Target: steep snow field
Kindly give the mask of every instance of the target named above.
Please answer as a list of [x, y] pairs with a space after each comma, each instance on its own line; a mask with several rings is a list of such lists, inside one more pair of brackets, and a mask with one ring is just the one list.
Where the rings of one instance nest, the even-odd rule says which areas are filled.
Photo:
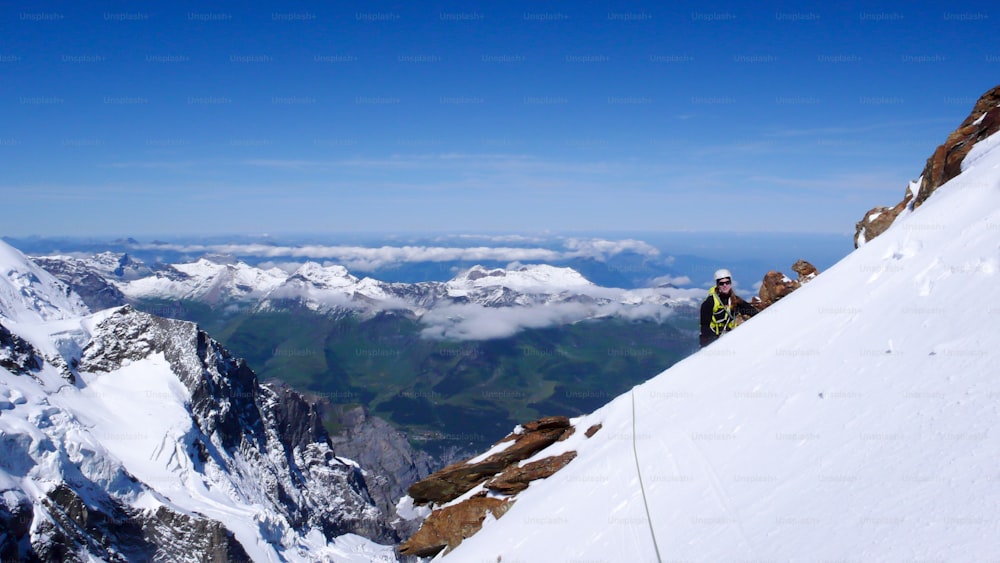
[[992, 296], [1000, 262], [1000, 137], [993, 135], [967, 156], [963, 173], [941, 188], [918, 209], [899, 218], [892, 228], [733, 333], [575, 423], [579, 430], [601, 422], [603, 428], [589, 440], [580, 432], [535, 457], [543, 457], [576, 448], [580, 456], [551, 478], [531, 484], [506, 514], [442, 558], [447, 561], [655, 561], [792, 560], [821, 561], [932, 560], [981, 561], [997, 557], [1000, 522], [1000, 368], [1000, 333], [995, 326], [1000, 307]]
[[[88, 310], [78, 296], [72, 293], [60, 282], [42, 268], [24, 258], [19, 251], [0, 241], [0, 319], [4, 318], [16, 321], [42, 321], [67, 318], [87, 314]], [[39, 291], [39, 287], [53, 288], [50, 291]]]
[[[44, 365], [28, 374], [17, 375], [0, 367], [0, 494], [9, 508], [24, 500], [35, 507], [34, 528], [49, 520], [43, 509], [48, 491], [65, 481], [74, 483], [92, 506], [101, 506], [95, 486], [132, 507], [152, 513], [161, 505], [186, 514], [204, 515], [224, 523], [254, 561], [395, 561], [393, 549], [353, 534], [327, 538], [317, 529], [291, 530], [252, 483], [255, 469], [248, 462], [242, 475], [200, 472], [186, 452], [198, 433], [190, 412], [191, 395], [162, 353], [123, 364], [120, 368], [98, 374], [81, 371], [76, 382], [69, 381], [61, 370], [69, 360], [78, 359], [100, 323], [115, 312], [111, 309], [90, 315], [77, 296], [6, 243], [0, 242], [0, 323], [13, 334], [27, 340], [44, 358]], [[0, 349], [0, 360], [11, 367], [16, 359], [7, 347]], [[193, 560], [205, 554], [170, 553], [173, 560]], [[0, 528], [0, 539], [9, 531]]]

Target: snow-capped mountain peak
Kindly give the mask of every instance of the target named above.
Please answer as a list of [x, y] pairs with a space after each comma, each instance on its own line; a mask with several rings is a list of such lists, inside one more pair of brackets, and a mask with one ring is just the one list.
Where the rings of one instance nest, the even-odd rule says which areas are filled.
[[233, 299], [259, 299], [285, 281], [288, 277], [285, 272], [277, 268], [265, 270], [248, 265], [242, 262], [230, 263], [222, 263], [202, 258], [194, 262], [172, 265], [173, 275], [159, 274], [138, 279], [119, 286], [126, 295], [166, 299], [197, 299], [213, 305]]
[[[324, 314], [370, 316], [389, 309], [404, 312], [428, 326], [427, 337], [475, 338], [480, 332], [457, 330], [450, 326], [444, 330], [432, 325], [462, 323], [493, 314], [501, 316], [492, 325], [504, 329], [489, 335], [512, 334], [524, 326], [536, 326], [537, 322], [563, 323], [608, 316], [662, 320], [671, 314], [674, 306], [690, 305], [704, 294], [702, 290], [659, 288], [624, 290], [597, 286], [574, 269], [547, 265], [523, 265], [492, 269], [477, 265], [446, 282], [390, 283], [367, 277], [359, 279], [342, 266], [305, 262], [290, 274], [278, 269], [264, 270], [241, 263], [222, 264], [203, 259], [192, 263], [174, 265], [152, 276], [116, 285], [134, 304], [148, 299], [195, 300], [220, 308], [236, 305], [235, 310], [279, 311], [301, 307]], [[536, 306], [548, 308], [546, 314], [532, 318], [528, 324], [508, 321], [521, 317], [504, 314], [512, 308], [523, 310]]]
[[82, 300], [63, 283], [34, 263], [18, 250], [0, 240], [0, 317], [19, 322], [37, 322], [78, 317], [89, 312]]
[[520, 292], [544, 292], [555, 293], [565, 290], [593, 286], [583, 275], [571, 268], [541, 264], [521, 266], [515, 269], [490, 269], [477, 265], [446, 283], [450, 289], [461, 289], [495, 287], [503, 287]]
[[333, 265], [323, 266], [315, 262], [306, 262], [295, 271], [289, 278], [289, 280], [294, 280], [298, 279], [320, 289], [324, 289], [353, 286], [358, 283], [358, 278], [350, 274], [344, 266], [338, 265]]

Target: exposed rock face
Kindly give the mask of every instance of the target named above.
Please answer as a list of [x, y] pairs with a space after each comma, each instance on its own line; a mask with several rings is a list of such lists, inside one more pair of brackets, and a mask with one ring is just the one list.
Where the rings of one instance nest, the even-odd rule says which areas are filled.
[[22, 491], [14, 489], [0, 491], [0, 561], [19, 561], [19, 555], [18, 544], [27, 537], [34, 516], [32, 503]]
[[323, 409], [343, 431], [330, 437], [333, 447], [338, 454], [356, 461], [370, 472], [366, 477], [368, 489], [373, 499], [385, 514], [394, 514], [396, 501], [405, 494], [410, 485], [430, 475], [434, 461], [426, 452], [414, 450], [405, 435], [380, 418], [371, 416], [361, 406], [337, 411], [336, 407], [324, 404]]
[[[476, 462], [466, 461], [452, 464], [409, 487], [409, 495], [417, 504], [446, 505], [433, 510], [416, 533], [400, 546], [399, 554], [425, 557], [432, 556], [446, 549], [451, 549], [478, 531], [489, 513], [497, 519], [509, 509], [518, 493], [529, 487], [532, 481], [549, 477], [575, 458], [577, 452], [569, 451], [540, 459], [520, 466], [519, 462], [572, 435], [575, 430], [566, 417], [547, 417], [526, 424], [494, 445], [494, 450], [506, 443], [510, 445]], [[481, 488], [460, 502], [447, 504], [477, 487]], [[487, 491], [494, 493], [488, 496]]]
[[769, 271], [765, 276], [759, 291], [759, 296], [760, 300], [766, 307], [797, 289], [797, 284], [782, 273], [775, 271]]
[[0, 324], [0, 366], [18, 375], [24, 375], [41, 369], [44, 361], [31, 344], [18, 336], [11, 333], [7, 328]]
[[798, 275], [800, 282], [814, 278], [819, 272], [815, 266], [805, 260], [799, 259], [793, 264], [792, 268]]
[[430, 557], [449, 547], [453, 548], [480, 530], [488, 512], [495, 518], [501, 517], [513, 503], [509, 500], [477, 496], [455, 505], [449, 506], [434, 512], [425, 520], [420, 530], [400, 548], [401, 555], [411, 555], [419, 557]]
[[792, 280], [780, 272], [774, 271], [769, 271], [764, 278], [758, 294], [758, 299], [752, 303], [758, 310], [762, 310], [788, 295], [818, 275], [818, 271], [810, 262], [800, 259], [791, 267], [798, 275], [797, 279]]
[[939, 146], [927, 160], [925, 167], [919, 179], [910, 183], [901, 201], [892, 207], [879, 206], [868, 211], [862, 219], [856, 224], [855, 247], [875, 238], [887, 229], [903, 211], [916, 209], [939, 187], [959, 174], [963, 160], [975, 144], [1000, 130], [1000, 85], [987, 92], [978, 100], [970, 114], [955, 131], [951, 133], [943, 144]]
[[65, 258], [58, 259], [43, 257], [37, 257], [32, 260], [68, 286], [81, 297], [85, 305], [93, 311], [97, 311], [126, 304], [126, 296], [100, 273], [96, 271], [84, 261]]
[[567, 417], [548, 417], [523, 425], [522, 433], [509, 435], [497, 443], [513, 441], [512, 445], [476, 463], [460, 462], [450, 465], [434, 473], [425, 479], [412, 485], [407, 492], [417, 504], [435, 503], [441, 504], [452, 500], [504, 470], [507, 466], [528, 458], [557, 441], [565, 434], [573, 431]]
[[485, 488], [492, 491], [508, 495], [517, 493], [527, 488], [531, 481], [547, 478], [572, 461], [577, 455], [575, 451], [569, 451], [557, 456], [549, 457], [520, 466], [516, 464], [509, 465], [502, 472], [485, 483]]
[[[48, 493], [45, 503], [46, 512], [51, 519], [40, 523], [36, 535], [47, 538], [45, 542], [36, 542], [33, 546], [36, 556], [43, 561], [57, 561], [74, 560], [82, 553], [112, 562], [176, 560], [181, 561], [249, 561], [249, 556], [228, 530], [221, 523], [205, 518], [181, 514], [162, 506], [155, 511], [141, 511], [123, 505], [111, 497], [94, 490], [87, 491], [92, 503], [95, 492], [101, 503], [100, 510], [88, 505], [75, 490], [66, 484], [60, 484]], [[183, 546], [184, 551], [171, 551], [172, 546]]]

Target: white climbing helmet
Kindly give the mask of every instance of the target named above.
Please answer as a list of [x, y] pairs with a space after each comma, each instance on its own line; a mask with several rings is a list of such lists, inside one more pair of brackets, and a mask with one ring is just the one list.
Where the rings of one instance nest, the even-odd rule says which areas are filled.
[[728, 278], [732, 280], [731, 272], [727, 269], [720, 269], [715, 272], [715, 280], [717, 281], [724, 278]]

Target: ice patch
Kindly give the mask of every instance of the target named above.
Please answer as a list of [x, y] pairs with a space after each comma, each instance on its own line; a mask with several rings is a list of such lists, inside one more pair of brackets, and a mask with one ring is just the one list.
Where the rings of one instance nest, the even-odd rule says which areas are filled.
[[399, 517], [405, 520], [416, 520], [414, 519], [424, 520], [431, 514], [432, 510], [429, 506], [415, 506], [413, 499], [409, 495], [405, 495], [396, 503], [396, 512]]
[[1000, 145], [1000, 132], [991, 135], [975, 144], [970, 150], [961, 163], [961, 171], [963, 172], [972, 167], [994, 148]]

